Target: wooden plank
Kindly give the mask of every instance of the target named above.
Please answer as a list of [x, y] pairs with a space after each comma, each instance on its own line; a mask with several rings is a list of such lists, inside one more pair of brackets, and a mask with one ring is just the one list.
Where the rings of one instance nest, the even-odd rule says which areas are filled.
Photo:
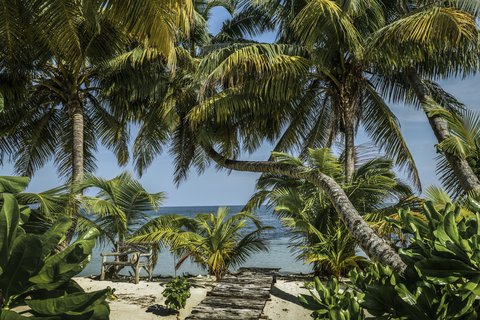
[[185, 318], [191, 320], [209, 320], [213, 319], [234, 320], [251, 320], [265, 319], [262, 312], [268, 299], [270, 299], [270, 291], [273, 285], [274, 275], [269, 275], [259, 271], [246, 269], [237, 274], [225, 276], [215, 287], [200, 304], [192, 309], [191, 315]]
[[236, 320], [240, 319], [245, 320], [256, 320], [259, 318], [261, 311], [249, 309], [237, 309], [221, 308], [215, 307], [215, 308], [203, 306], [198, 306], [192, 310], [192, 314], [185, 319], [207, 319], [211, 320], [213, 319], [232, 320]]
[[265, 301], [256, 299], [247, 299], [243, 298], [231, 299], [225, 299], [221, 297], [209, 296], [202, 301], [202, 305], [206, 305], [206, 306], [227, 308], [241, 309], [250, 308], [256, 310], [263, 310], [265, 305]]

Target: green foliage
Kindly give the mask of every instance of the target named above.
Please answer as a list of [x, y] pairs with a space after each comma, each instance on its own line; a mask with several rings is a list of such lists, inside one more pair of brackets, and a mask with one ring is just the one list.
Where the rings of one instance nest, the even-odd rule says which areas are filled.
[[165, 303], [167, 307], [178, 312], [179, 310], [184, 308], [187, 300], [191, 295], [190, 291], [191, 285], [187, 279], [183, 277], [177, 277], [167, 283], [163, 292], [162, 291], [162, 295], [166, 298]]
[[337, 278], [332, 278], [324, 285], [317, 276], [313, 283], [309, 285], [309, 290], [311, 295], [300, 295], [299, 300], [302, 305], [306, 308], [313, 311], [312, 316], [316, 320], [328, 319], [335, 320], [361, 320], [365, 319], [364, 313], [353, 293], [345, 288], [342, 289]]
[[96, 191], [95, 196], [82, 196], [81, 206], [89, 216], [82, 216], [76, 230], [87, 230], [94, 227], [100, 231], [100, 239], [104, 241], [109, 241], [113, 244], [117, 241], [122, 242], [126, 241], [131, 235], [136, 230], [148, 221], [148, 212], [157, 211], [165, 196], [164, 192], [150, 193], [135, 179], [129, 173], [125, 172], [109, 180], [104, 179], [91, 175], [87, 175], [79, 187], [83, 191]]
[[[470, 199], [470, 205], [477, 213], [466, 216], [461, 214], [461, 209], [448, 204], [441, 210], [437, 210], [430, 201], [425, 204], [422, 217], [407, 210], [400, 210], [398, 219], [389, 222], [403, 229], [405, 233], [411, 235], [409, 247], [400, 250], [401, 258], [408, 266], [403, 275], [393, 272], [389, 267], [373, 264], [363, 272], [352, 271], [350, 275], [351, 283], [347, 289], [353, 293], [349, 298], [352, 304], [359, 303], [361, 307], [376, 319], [437, 319], [441, 320], [454, 319], [478, 319], [480, 310], [480, 302], [477, 298], [480, 294], [480, 213], [478, 204]], [[317, 313], [326, 313], [333, 307], [327, 303], [313, 303], [315, 296], [300, 300], [310, 307], [318, 308]], [[317, 293], [311, 293], [322, 296], [336, 294], [338, 290], [333, 286], [316, 286]], [[357, 313], [351, 313], [347, 316], [355, 317]]]
[[460, 112], [448, 112], [444, 110], [432, 110], [432, 112], [440, 115], [449, 122], [450, 137], [441, 142], [436, 148], [442, 153], [437, 157], [437, 165], [436, 170], [445, 189], [456, 199], [464, 197], [466, 195], [457, 178], [452, 168], [448, 162], [444, 154], [449, 153], [467, 161], [476, 176], [480, 177], [480, 114], [472, 110], [466, 109]]
[[[242, 212], [228, 216], [228, 208], [219, 208], [217, 213], [199, 214], [192, 218], [188, 218], [172, 215], [158, 218], [151, 221], [138, 231], [130, 240], [134, 242], [161, 243], [170, 247], [173, 251], [182, 256], [177, 264], [177, 269], [188, 258], [208, 269], [208, 274], [216, 276], [218, 281], [231, 267], [235, 267], [245, 262], [252, 253], [268, 250], [262, 234], [271, 227], [261, 225], [254, 215], [246, 212]], [[249, 222], [254, 224], [254, 229], [250, 232], [244, 232]]]
[[116, 80], [138, 90], [144, 85], [131, 69], [112, 81], [113, 76], [126, 70], [111, 62], [130, 54], [133, 50], [147, 46], [149, 54], [143, 55], [140, 61], [152, 59], [161, 60], [170, 67], [174, 65], [176, 53], [174, 46], [180, 33], [188, 34], [193, 4], [191, 0], [155, 1], [150, 0], [124, 1], [87, 0], [83, 1], [66, 0], [60, 3], [50, 0], [25, 2], [17, 1], [5, 5], [0, 11], [2, 22], [0, 29], [0, 44], [9, 48], [0, 53], [0, 58], [3, 62], [0, 96], [5, 98], [5, 106], [0, 114], [0, 157], [13, 161], [17, 173], [30, 176], [53, 158], [60, 175], [69, 179], [72, 173], [73, 153], [80, 151], [73, 148], [73, 111], [81, 113], [82, 125], [84, 167], [86, 172], [92, 172], [95, 168], [95, 152], [99, 142], [115, 154], [120, 165], [128, 162], [128, 99], [134, 90], [118, 91]]
[[[312, 263], [316, 274], [326, 276], [346, 276], [349, 270], [353, 268], [363, 267], [367, 262], [364, 258], [355, 254], [356, 244], [340, 220], [327, 194], [308, 182], [272, 174], [264, 174], [257, 182], [258, 191], [251, 199], [246, 207], [254, 207], [263, 204], [266, 200], [268, 205], [275, 208], [275, 214], [279, 216], [283, 225], [289, 230], [292, 238], [291, 246], [298, 252], [298, 258], [308, 263]], [[350, 200], [364, 217], [378, 229], [382, 228], [385, 232], [389, 231], [381, 223], [384, 217], [396, 211], [396, 206], [386, 205], [387, 202], [397, 201], [400, 207], [411, 197], [412, 192], [409, 187], [397, 179], [392, 169], [392, 162], [384, 158], [373, 158], [361, 151], [357, 156], [359, 160], [351, 182], [346, 183], [343, 167], [335, 155], [327, 148], [309, 149], [309, 156], [305, 161], [282, 153], [272, 154], [279, 162], [287, 164], [302, 165], [306, 162], [309, 167], [330, 176], [338, 182], [348, 195]]]
[[28, 179], [13, 177], [0, 177], [0, 183], [2, 187], [0, 217], [0, 303], [2, 307], [0, 314], [2, 320], [24, 319], [29, 318], [15, 312], [15, 307], [21, 307], [36, 318], [60, 319], [109, 319], [109, 307], [105, 300], [107, 295], [111, 292], [110, 288], [86, 294], [71, 278], [80, 272], [87, 265], [98, 234], [96, 231], [89, 231], [80, 236], [62, 252], [56, 252], [55, 247], [64, 240], [65, 235], [71, 224], [71, 220], [67, 218], [60, 218], [46, 232], [39, 234], [27, 233], [23, 227], [28, 220], [28, 214], [21, 216], [21, 209], [14, 194], [23, 190], [28, 185]]

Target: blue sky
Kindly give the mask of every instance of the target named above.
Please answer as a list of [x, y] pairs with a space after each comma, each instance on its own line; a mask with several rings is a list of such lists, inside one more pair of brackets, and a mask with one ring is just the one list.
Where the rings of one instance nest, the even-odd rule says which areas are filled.
[[[192, 171], [187, 181], [183, 182], [178, 188], [174, 185], [172, 177], [174, 171], [171, 157], [166, 153], [156, 159], [140, 180], [147, 190], [151, 192], [163, 191], [167, 193], [167, 199], [164, 205], [171, 206], [230, 205], [240, 205], [245, 203], [254, 191], [255, 180], [259, 176], [253, 173], [235, 172], [229, 174], [225, 171], [218, 171], [213, 167], [209, 168], [203, 175], [199, 176]], [[435, 138], [423, 113], [409, 106], [393, 105], [392, 109], [400, 121], [402, 132], [408, 144], [413, 155], [420, 173], [423, 187], [433, 184], [439, 184], [435, 175]], [[480, 77], [476, 76], [463, 80], [454, 79], [441, 82], [443, 88], [454, 95], [461, 101], [474, 110], [480, 111]], [[105, 178], [112, 178], [124, 170], [133, 171], [132, 165], [128, 165], [123, 168], [118, 167], [112, 153], [100, 147], [97, 157], [98, 168], [95, 174]], [[61, 184], [54, 167], [50, 163], [37, 172], [30, 183], [29, 190], [35, 193]], [[210, 27], [213, 33], [216, 33], [226, 16], [226, 11], [216, 9]], [[244, 159], [266, 160], [269, 156], [271, 149], [269, 145], [265, 145], [251, 156], [245, 156]], [[11, 165], [0, 167], [0, 175], [10, 175], [14, 173]], [[266, 34], [258, 38], [259, 41], [268, 42], [273, 41], [273, 34]], [[357, 139], [357, 143], [368, 141], [361, 132]]]

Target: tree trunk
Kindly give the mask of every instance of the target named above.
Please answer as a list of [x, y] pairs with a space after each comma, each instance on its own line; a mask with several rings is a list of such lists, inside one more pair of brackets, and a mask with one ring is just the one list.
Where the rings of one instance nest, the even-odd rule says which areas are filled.
[[363, 219], [354, 207], [343, 190], [334, 179], [320, 172], [311, 172], [309, 168], [301, 166], [296, 166], [268, 161], [240, 161], [227, 159], [220, 155], [212, 147], [206, 147], [205, 150], [210, 157], [219, 165], [225, 168], [238, 171], [242, 171], [266, 173], [273, 173], [287, 176], [298, 179], [304, 179], [325, 191], [328, 195], [337, 212], [348, 229], [354, 238], [369, 257], [383, 264], [391, 266], [395, 270], [402, 273], [407, 267], [400, 257], [386, 241], [378, 236], [368, 225]]
[[345, 80], [346, 82], [345, 86], [340, 89], [339, 98], [340, 109], [342, 113], [343, 128], [344, 134], [344, 154], [345, 182], [351, 182], [355, 171], [355, 93], [357, 90], [357, 85], [350, 80]]
[[354, 140], [355, 136], [354, 123], [346, 123], [345, 128], [345, 178], [346, 182], [351, 182], [352, 180], [355, 168], [355, 145]]
[[[434, 106], [439, 106], [430, 95], [427, 88], [419, 77], [415, 72], [410, 72], [408, 75], [408, 79], [416, 95], [420, 102], [438, 142], [440, 143], [450, 137], [450, 133], [447, 121], [438, 115], [433, 115], [429, 114], [429, 110]], [[480, 181], [466, 160], [448, 152], [442, 151], [444, 155], [454, 172], [460, 184], [466, 193], [480, 192]]]
[[83, 107], [81, 101], [78, 99], [72, 98], [68, 105], [70, 115], [72, 118], [72, 139], [73, 143], [72, 150], [72, 187], [71, 212], [72, 224], [66, 234], [65, 240], [59, 247], [62, 252], [69, 244], [73, 238], [77, 226], [80, 207], [78, 203], [82, 194], [73, 190], [75, 190], [74, 184], [82, 182], [84, 170], [84, 120]]
[[73, 144], [72, 153], [72, 182], [77, 183], [81, 181], [83, 177], [84, 167], [84, 120], [83, 109], [80, 101], [75, 101], [71, 103], [72, 125]]

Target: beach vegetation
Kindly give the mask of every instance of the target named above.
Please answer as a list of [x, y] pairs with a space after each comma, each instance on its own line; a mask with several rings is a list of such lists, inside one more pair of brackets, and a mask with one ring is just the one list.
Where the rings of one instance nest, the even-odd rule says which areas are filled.
[[[390, 219], [391, 223], [401, 228], [411, 236], [407, 247], [400, 249], [400, 255], [407, 265], [405, 272], [401, 274], [393, 271], [389, 266], [373, 263], [363, 271], [354, 270], [350, 272], [350, 283], [346, 282], [346, 288], [341, 292], [333, 285], [316, 285], [310, 295], [300, 296], [300, 303], [316, 312], [311, 316], [319, 320], [318, 315], [323, 315], [336, 310], [320, 299], [325, 296], [337, 295], [337, 299], [349, 299], [354, 305], [359, 304], [372, 318], [407, 319], [477, 319], [480, 311], [479, 295], [480, 281], [480, 255], [478, 243], [480, 235], [480, 205], [474, 199], [469, 199], [467, 206], [468, 215], [461, 215], [461, 207], [448, 204], [442, 209], [437, 209], [432, 202], [426, 202], [423, 208], [421, 218], [407, 209], [400, 210], [398, 219]], [[350, 317], [358, 316], [358, 310], [351, 310]]]
[[138, 232], [131, 240], [137, 242], [157, 243], [161, 242], [165, 245], [170, 247], [172, 251], [181, 256], [176, 265], [177, 269], [189, 258], [194, 262], [206, 268], [209, 275], [215, 276], [218, 282], [230, 270], [242, 264], [254, 253], [268, 250], [263, 234], [272, 227], [262, 225], [255, 215], [247, 212], [242, 212], [229, 215], [228, 208], [220, 207], [216, 213], [197, 214], [194, 218], [177, 217], [177, 222], [171, 222], [170, 216], [153, 219], [142, 228]]
[[0, 306], [0, 318], [6, 320], [35, 318], [36, 319], [68, 319], [73, 318], [108, 320], [110, 311], [106, 298], [113, 291], [109, 288], [87, 293], [71, 278], [81, 272], [90, 261], [91, 253], [95, 243], [98, 233], [95, 229], [89, 230], [81, 235], [71, 244], [59, 253], [55, 248], [65, 239], [66, 231], [70, 228], [72, 221], [67, 217], [61, 217], [44, 232], [31, 233], [24, 226], [28, 224], [33, 209], [19, 204], [16, 198], [16, 194], [21, 193], [27, 186], [29, 179], [24, 177], [0, 177]]
[[[175, 56], [174, 44], [179, 30], [188, 32], [192, 3], [188, 0], [162, 2], [146, 0], [132, 2], [102, 1], [67, 1], [63, 6], [47, 0], [28, 2], [13, 2], [4, 14], [8, 20], [1, 24], [0, 41], [7, 47], [1, 54], [2, 61], [9, 62], [4, 72], [6, 84], [2, 87], [5, 107], [1, 115], [2, 135], [0, 146], [3, 156], [12, 156], [17, 173], [30, 177], [49, 160], [54, 159], [60, 175], [71, 181], [80, 181], [84, 172], [92, 172], [95, 168], [95, 152], [99, 141], [106, 147], [114, 152], [121, 166], [128, 161], [128, 133], [126, 129], [126, 104], [119, 108], [117, 103], [108, 95], [115, 85], [108, 80], [119, 63], [146, 46], [151, 50], [143, 54], [143, 58], [158, 57], [173, 63]], [[121, 95], [116, 91], [116, 99], [121, 99]], [[141, 84], [130, 82], [132, 87]]]
[[190, 290], [191, 286], [187, 278], [183, 277], [176, 277], [167, 283], [164, 290], [162, 294], [165, 299], [165, 303], [168, 308], [177, 312], [185, 307], [187, 299], [191, 296]]
[[94, 196], [83, 195], [81, 199], [81, 207], [84, 214], [78, 223], [77, 230], [80, 231], [90, 228], [96, 228], [100, 233], [100, 239], [104, 242], [109, 242], [113, 245], [127, 241], [130, 236], [143, 225], [149, 221], [149, 215], [158, 210], [165, 197], [164, 192], [152, 193], [147, 192], [143, 186], [127, 172], [125, 172], [111, 179], [105, 179], [91, 175], [87, 175], [79, 186], [83, 193], [95, 192]]

